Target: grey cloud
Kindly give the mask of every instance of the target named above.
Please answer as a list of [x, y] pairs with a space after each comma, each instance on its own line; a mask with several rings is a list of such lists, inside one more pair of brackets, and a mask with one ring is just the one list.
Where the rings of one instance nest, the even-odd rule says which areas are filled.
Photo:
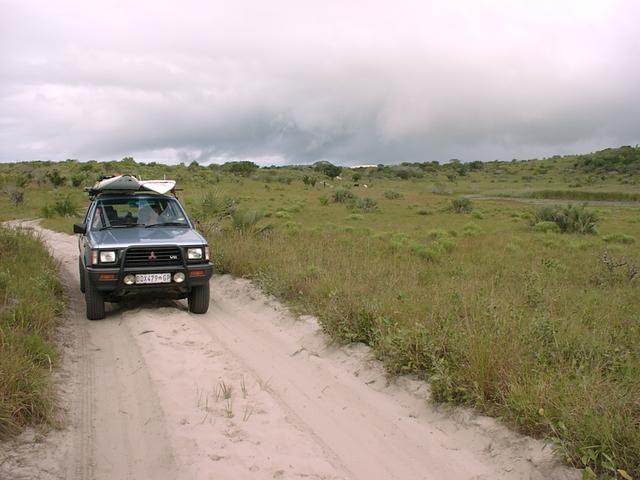
[[525, 158], [637, 143], [640, 130], [640, 100], [638, 93], [640, 41], [633, 20], [640, 11], [634, 2], [543, 1], [529, 7], [505, 1], [416, 2], [295, 2], [181, 2], [180, 6], [154, 2], [109, 2], [4, 2], [0, 36], [0, 161], [54, 158], [109, 159], [132, 155], [141, 160], [174, 162], [252, 159], [262, 163], [308, 163], [324, 158], [343, 164], [460, 159]]

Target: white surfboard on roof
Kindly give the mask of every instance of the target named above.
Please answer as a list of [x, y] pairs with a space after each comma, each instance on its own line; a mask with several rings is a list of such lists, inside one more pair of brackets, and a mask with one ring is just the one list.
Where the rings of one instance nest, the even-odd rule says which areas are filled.
[[140, 190], [140, 183], [136, 178], [130, 175], [116, 175], [97, 182], [93, 188], [97, 191], [109, 191], [116, 190], [120, 191], [125, 190]]
[[93, 190], [97, 192], [106, 191], [133, 191], [146, 190], [155, 192], [161, 194], [165, 194], [170, 192], [176, 187], [176, 182], [172, 180], [140, 180], [130, 175], [116, 175], [111, 177], [101, 180], [94, 185]]
[[173, 190], [176, 186], [176, 182], [172, 180], [139, 180], [140, 188], [148, 190], [153, 191], [160, 194], [165, 194]]

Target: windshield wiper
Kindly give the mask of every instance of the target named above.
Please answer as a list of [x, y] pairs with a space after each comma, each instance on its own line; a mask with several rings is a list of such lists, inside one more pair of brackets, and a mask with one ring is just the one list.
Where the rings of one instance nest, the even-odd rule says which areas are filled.
[[139, 224], [135, 223], [137, 224], [128, 224], [114, 225], [106, 226], [99, 228], [100, 231], [113, 228], [125, 228], [142, 227], [146, 227], [146, 224]]
[[149, 228], [161, 226], [171, 226], [184, 227], [188, 227], [190, 226], [186, 223], [182, 222], [165, 222], [161, 223], [157, 223], [148, 225], [147, 224], [145, 228]]

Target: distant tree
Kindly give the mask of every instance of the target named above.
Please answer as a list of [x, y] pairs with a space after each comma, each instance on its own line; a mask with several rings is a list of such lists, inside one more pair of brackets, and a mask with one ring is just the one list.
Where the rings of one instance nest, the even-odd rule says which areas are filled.
[[28, 184], [30, 175], [26, 175], [20, 174], [16, 176], [15, 183], [16, 187], [21, 188], [23, 188]]
[[53, 186], [57, 188], [57, 187], [61, 186], [65, 183], [66, 179], [66, 177], [60, 175], [59, 171], [55, 169], [53, 171], [49, 172], [47, 172], [46, 176]]
[[463, 163], [459, 163], [454, 165], [454, 169], [460, 177], [461, 176], [466, 176], [468, 171], [468, 167]]
[[247, 177], [254, 171], [260, 167], [254, 163], [250, 161], [239, 161], [237, 162], [228, 162], [223, 165], [224, 169], [235, 175], [243, 176]]
[[86, 180], [86, 175], [84, 174], [73, 174], [71, 178], [71, 182], [72, 186], [77, 187], [81, 186]]
[[352, 176], [353, 183], [354, 182], [359, 182], [359, 181], [361, 178], [361, 174], [357, 173], [354, 173]]
[[410, 178], [411, 174], [409, 170], [404, 169], [400, 169], [395, 172], [396, 176], [403, 180], [407, 180]]
[[337, 166], [327, 161], [318, 161], [313, 166], [316, 171], [325, 175], [332, 179], [340, 175], [342, 171], [342, 167]]
[[483, 162], [479, 161], [473, 161], [469, 163], [468, 166], [470, 170], [478, 171], [483, 169], [485, 167], [484, 166]]

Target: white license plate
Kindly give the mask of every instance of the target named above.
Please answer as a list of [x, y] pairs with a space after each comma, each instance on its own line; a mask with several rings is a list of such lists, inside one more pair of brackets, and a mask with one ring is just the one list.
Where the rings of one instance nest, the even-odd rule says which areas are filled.
[[171, 282], [171, 273], [154, 273], [150, 274], [135, 274], [135, 284], [148, 284], [167, 283]]

